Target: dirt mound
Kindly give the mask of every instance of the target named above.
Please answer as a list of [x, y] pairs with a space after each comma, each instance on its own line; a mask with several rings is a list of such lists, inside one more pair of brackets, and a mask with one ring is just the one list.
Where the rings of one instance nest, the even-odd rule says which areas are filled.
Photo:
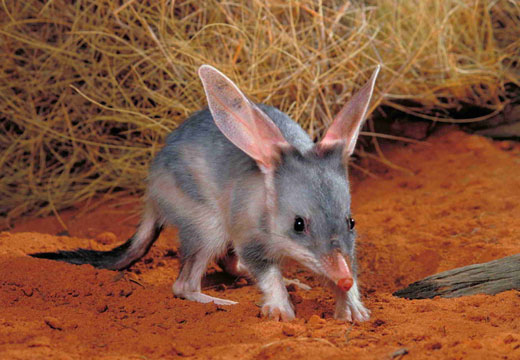
[[345, 324], [332, 319], [334, 300], [330, 292], [322, 288], [313, 274], [292, 263], [286, 267], [286, 274], [312, 286], [310, 291], [290, 289], [298, 319], [286, 324], [258, 318], [260, 292], [245, 281], [230, 278], [215, 267], [210, 268], [204, 286], [207, 293], [240, 302], [237, 306], [225, 307], [189, 302], [172, 297], [171, 285], [179, 270], [175, 229], [166, 231], [144, 259], [123, 273], [31, 258], [26, 253], [78, 247], [108, 249], [129, 237], [139, 219], [131, 215], [138, 205], [135, 201], [123, 206], [105, 205], [92, 212], [68, 211], [60, 214], [71, 236], [56, 236], [64, 230], [56, 218], [30, 220], [17, 224], [13, 231], [0, 233], [0, 359], [53, 358], [153, 359], [183, 357], [217, 359], [341, 359], [347, 357], [361, 359], [384, 359], [404, 348], [410, 353], [402, 358], [520, 358], [519, 291], [510, 291], [494, 296], [480, 295], [457, 299], [407, 300], [392, 297], [391, 292], [426, 275], [456, 267], [491, 260], [520, 252], [520, 146], [509, 143], [496, 143], [449, 128], [431, 138], [426, 145], [397, 146], [384, 152], [390, 161], [410, 171], [406, 173], [366, 164], [377, 177], [354, 182], [353, 208], [357, 223], [361, 286], [367, 307], [372, 311], [371, 321], [360, 324]]

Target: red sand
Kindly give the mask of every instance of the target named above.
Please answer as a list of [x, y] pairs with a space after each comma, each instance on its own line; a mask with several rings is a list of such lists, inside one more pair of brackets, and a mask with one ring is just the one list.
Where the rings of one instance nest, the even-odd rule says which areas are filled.
[[215, 268], [209, 269], [205, 292], [238, 301], [239, 305], [228, 307], [199, 304], [174, 298], [170, 287], [179, 270], [174, 230], [165, 231], [147, 256], [130, 270], [121, 273], [31, 258], [25, 253], [77, 247], [109, 249], [131, 235], [138, 220], [135, 201], [119, 207], [109, 204], [87, 213], [72, 210], [60, 213], [72, 237], [55, 235], [63, 230], [56, 218], [28, 220], [19, 223], [9, 232], [0, 232], [0, 359], [65, 359], [92, 358], [115, 359], [156, 359], [182, 357], [217, 359], [387, 359], [399, 349], [406, 348], [409, 353], [399, 358], [486, 359], [494, 358], [520, 359], [520, 291], [510, 291], [494, 296], [481, 295], [455, 299], [407, 300], [392, 297], [392, 292], [422, 277], [451, 268], [491, 260], [520, 252], [520, 145], [467, 135], [454, 129], [444, 130], [427, 141], [430, 145], [397, 146], [384, 150], [391, 163], [410, 170], [410, 174], [365, 163], [379, 178], [354, 181], [354, 210], [357, 223], [361, 286], [367, 307], [372, 311], [371, 321], [360, 324], [341, 323], [333, 319], [333, 298], [328, 290], [321, 288], [311, 273], [292, 263], [286, 267], [286, 274], [313, 286], [311, 291], [291, 291], [298, 319], [290, 323], [280, 323], [258, 318], [260, 295], [257, 289], [243, 280], [235, 282]]

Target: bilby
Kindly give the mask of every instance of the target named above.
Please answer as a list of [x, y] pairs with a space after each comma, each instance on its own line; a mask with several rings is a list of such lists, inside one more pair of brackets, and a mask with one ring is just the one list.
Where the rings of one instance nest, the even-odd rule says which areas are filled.
[[211, 302], [222, 305], [231, 305], [235, 302], [210, 296], [201, 292], [201, 281], [209, 262], [231, 252], [227, 263], [237, 272], [246, 272], [255, 279], [263, 295], [262, 314], [277, 320], [290, 321], [296, 316], [283, 281], [280, 265], [284, 258], [292, 258], [324, 278], [336, 296], [335, 318], [352, 321], [363, 321], [369, 319], [369, 312], [362, 303], [357, 280], [354, 220], [351, 213], [347, 161], [353, 151], [371, 99], [379, 66], [368, 81], [339, 112], [321, 140], [315, 144], [302, 128], [287, 115], [274, 107], [251, 102], [230, 79], [208, 64], [199, 69], [209, 108], [194, 114], [167, 137], [165, 146], [155, 157], [150, 169], [144, 210], [140, 224], [134, 236], [125, 243], [109, 251], [81, 250], [37, 253], [31, 256], [116, 270], [125, 269], [144, 256], [165, 225], [175, 225], [179, 231], [182, 268], [172, 290], [177, 297], [204, 303]]

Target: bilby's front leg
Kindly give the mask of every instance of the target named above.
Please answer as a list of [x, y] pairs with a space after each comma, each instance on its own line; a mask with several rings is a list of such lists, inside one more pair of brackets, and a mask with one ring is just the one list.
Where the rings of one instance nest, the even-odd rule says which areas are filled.
[[238, 303], [233, 301], [210, 296], [201, 292], [201, 281], [208, 263], [212, 257], [212, 253], [206, 249], [201, 249], [189, 257], [183, 259], [183, 264], [179, 275], [173, 286], [173, 291], [176, 296], [188, 300], [204, 303], [212, 302], [218, 305], [232, 305]]
[[267, 316], [275, 320], [290, 321], [295, 318], [294, 310], [289, 298], [282, 275], [278, 266], [273, 265], [257, 276], [258, 285], [264, 296], [262, 308], [262, 315]]
[[363, 304], [360, 295], [357, 280], [355, 280], [350, 290], [346, 292], [334, 284], [331, 285], [336, 297], [336, 304], [334, 318], [341, 320], [344, 320], [352, 322], [360, 322], [369, 320], [370, 316], [370, 312]]
[[262, 315], [278, 321], [291, 321], [296, 317], [278, 264], [267, 257], [263, 245], [260, 243], [253, 241], [240, 249], [239, 253], [242, 260], [251, 274], [255, 277], [258, 286], [263, 294]]

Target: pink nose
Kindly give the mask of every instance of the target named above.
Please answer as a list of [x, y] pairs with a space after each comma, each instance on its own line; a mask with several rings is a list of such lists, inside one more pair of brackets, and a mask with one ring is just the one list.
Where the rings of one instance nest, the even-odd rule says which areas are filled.
[[327, 255], [322, 258], [322, 264], [328, 276], [341, 290], [346, 291], [350, 290], [353, 284], [353, 278], [349, 266], [347, 262], [343, 256], [339, 251], [335, 251]]
[[349, 291], [353, 284], [353, 279], [350, 277], [346, 278], [344, 278], [340, 279], [337, 283], [337, 285], [341, 290], [345, 291]]

